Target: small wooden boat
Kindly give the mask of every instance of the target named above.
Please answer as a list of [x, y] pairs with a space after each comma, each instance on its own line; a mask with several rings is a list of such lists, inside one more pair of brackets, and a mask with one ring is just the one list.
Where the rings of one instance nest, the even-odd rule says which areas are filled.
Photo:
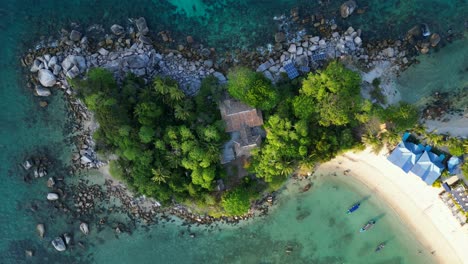
[[302, 192], [306, 192], [312, 187], [312, 183], [311, 183], [307, 184], [307, 185], [303, 187]]
[[375, 224], [376, 223], [375, 220], [369, 220], [371, 221], [367, 221], [369, 222], [365, 224], [360, 230], [360, 232], [364, 232], [372, 228]]
[[385, 242], [381, 242], [383, 243], [379, 244], [375, 250], [375, 252], [379, 252], [380, 251], [384, 248], [386, 243]]
[[355, 204], [347, 210], [347, 214], [350, 214], [357, 210], [360, 206], [360, 202], [359, 202]]

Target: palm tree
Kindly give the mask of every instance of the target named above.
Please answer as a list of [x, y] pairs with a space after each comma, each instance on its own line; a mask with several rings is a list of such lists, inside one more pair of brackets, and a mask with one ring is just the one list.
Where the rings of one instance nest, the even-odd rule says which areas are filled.
[[417, 133], [415, 134], [422, 136], [420, 137], [426, 138], [428, 133], [427, 132], [427, 128], [422, 124], [418, 124], [413, 127], [412, 132]]
[[166, 179], [169, 178], [169, 173], [165, 170], [159, 167], [156, 169], [152, 169], [152, 173], [153, 175], [152, 180], [157, 183], [157, 184], [166, 183]]
[[384, 141], [383, 141], [376, 136], [369, 134], [364, 134], [361, 139], [363, 143], [367, 146], [371, 147], [373, 153], [377, 154], [381, 151], [384, 146]]
[[464, 139], [463, 144], [465, 154], [466, 153], [468, 153], [468, 139]]
[[426, 139], [430, 145], [437, 146], [441, 144], [443, 140], [443, 136], [435, 133], [435, 130], [428, 134]]
[[399, 143], [401, 139], [399, 134], [393, 131], [387, 131], [383, 133], [382, 134], [382, 139], [387, 142], [389, 146], [393, 148], [393, 147]]

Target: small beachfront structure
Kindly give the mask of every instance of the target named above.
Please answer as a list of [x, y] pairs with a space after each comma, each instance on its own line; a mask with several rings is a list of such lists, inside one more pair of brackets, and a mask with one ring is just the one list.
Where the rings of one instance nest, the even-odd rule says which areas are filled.
[[442, 162], [446, 156], [442, 155], [439, 156], [432, 152], [430, 146], [425, 147], [421, 144], [415, 144], [407, 141], [410, 135], [407, 131], [403, 136], [402, 140], [391, 154], [389, 155], [388, 160], [400, 168], [407, 173], [411, 172], [413, 174], [419, 177], [429, 185], [432, 185], [440, 176], [445, 167]]

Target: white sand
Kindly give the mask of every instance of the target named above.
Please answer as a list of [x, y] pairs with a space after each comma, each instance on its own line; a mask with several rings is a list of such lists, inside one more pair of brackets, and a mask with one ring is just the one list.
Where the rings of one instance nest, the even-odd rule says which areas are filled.
[[434, 255], [440, 263], [468, 263], [468, 225], [461, 227], [449, 209], [437, 195], [443, 190], [427, 186], [419, 177], [404, 172], [389, 162], [383, 154], [379, 155], [372, 154], [369, 150], [358, 153], [349, 152], [321, 165], [318, 170], [320, 173], [333, 171], [340, 167], [340, 172], [350, 168], [349, 174], [365, 184], [391, 206], [403, 221], [409, 225], [423, 245], [431, 251], [435, 251]]
[[428, 131], [432, 131], [436, 130], [436, 133], [441, 134], [449, 134], [453, 136], [468, 138], [468, 117], [461, 116], [457, 115], [447, 115], [443, 117], [442, 116], [441, 120], [448, 119], [447, 122], [438, 121], [434, 120], [426, 120], [425, 123], [428, 129]]

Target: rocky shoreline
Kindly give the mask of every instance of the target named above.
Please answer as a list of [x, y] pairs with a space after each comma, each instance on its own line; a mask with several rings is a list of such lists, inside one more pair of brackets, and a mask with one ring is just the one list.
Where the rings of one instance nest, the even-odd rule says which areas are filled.
[[[28, 85], [38, 97], [43, 98], [57, 93], [54, 89], [62, 89], [69, 103], [70, 116], [74, 123], [72, 132], [77, 150], [73, 155], [70, 174], [76, 174], [83, 170], [100, 168], [108, 163], [98, 159], [92, 135], [98, 126], [92, 122], [92, 115], [81, 101], [75, 97], [75, 92], [67, 80], [81, 76], [93, 67], [103, 67], [112, 72], [119, 82], [129, 72], [141, 77], [148, 83], [156, 76], [167, 76], [175, 79], [186, 94], [193, 95], [199, 90], [202, 78], [212, 75], [222, 82], [226, 81], [225, 72], [232, 66], [242, 64], [252, 67], [274, 82], [279, 81], [285, 73], [284, 64], [293, 63], [298, 67], [320, 68], [327, 60], [338, 59], [352, 62], [360, 69], [370, 70], [382, 61], [389, 62], [398, 73], [417, 61], [413, 59], [416, 50], [424, 54], [439, 43], [441, 37], [434, 33], [428, 38], [422, 39], [421, 27], [417, 26], [409, 31], [405, 39], [375, 43], [365, 43], [361, 30], [350, 27], [340, 31], [334, 22], [322, 20], [315, 27], [321, 28], [321, 36], [306, 35], [305, 31], [287, 32], [287, 26], [296, 20], [293, 11], [290, 16], [277, 19], [279, 31], [275, 36], [275, 44], [254, 52], [243, 52], [220, 55], [212, 48], [208, 48], [197, 42], [191, 36], [187, 36], [186, 43], [180, 44], [175, 48], [168, 48], [166, 44], [172, 41], [168, 32], [153, 33], [149, 29], [144, 18], [130, 19], [127, 26], [112, 25], [108, 31], [99, 25], [93, 25], [83, 32], [76, 28], [69, 30], [62, 30], [60, 39], [40, 43], [22, 59], [23, 66], [28, 69]], [[63, 179], [50, 178], [48, 182], [50, 201], [56, 208], [64, 213], [72, 213], [75, 218], [84, 218], [99, 209], [95, 205], [100, 202], [108, 202], [114, 199], [119, 200], [123, 208], [106, 210], [118, 210], [129, 215], [130, 219], [138, 219], [147, 224], [153, 224], [162, 221], [171, 221], [171, 216], [176, 216], [185, 221], [185, 225], [208, 225], [220, 223], [232, 224], [260, 215], [265, 215], [273, 203], [276, 194], [266, 195], [253, 206], [251, 212], [245, 216], [216, 218], [192, 213], [188, 208], [177, 204], [167, 208], [161, 208], [158, 202], [142, 197], [135, 198], [126, 187], [111, 180], [106, 180], [104, 186], [91, 185], [83, 181], [77, 185], [66, 186]], [[49, 164], [45, 158], [27, 159], [22, 165], [29, 175], [24, 179], [30, 181], [34, 178], [46, 176]], [[346, 6], [341, 8], [341, 13], [349, 17], [356, 7], [349, 2]], [[61, 249], [68, 244], [65, 234], [61, 237], [53, 240]], [[116, 234], [129, 230], [123, 223], [112, 226]], [[100, 226], [106, 226], [106, 219], [102, 218], [90, 224]], [[41, 107], [47, 107], [47, 101], [40, 100]], [[154, 41], [156, 36], [163, 41]]]

